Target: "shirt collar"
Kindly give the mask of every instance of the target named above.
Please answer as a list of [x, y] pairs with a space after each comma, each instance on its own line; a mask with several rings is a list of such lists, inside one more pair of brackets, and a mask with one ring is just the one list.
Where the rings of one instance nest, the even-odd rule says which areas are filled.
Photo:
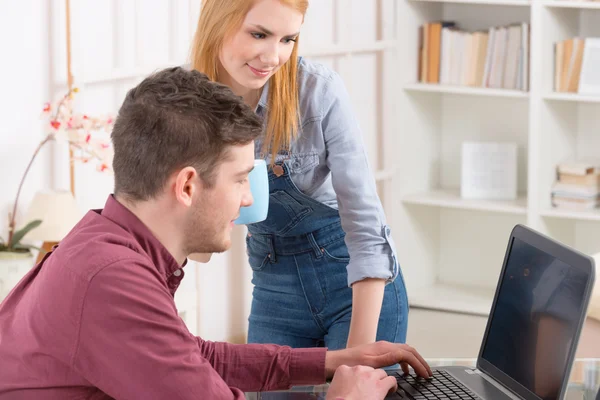
[[270, 78], [263, 87], [260, 99], [259, 100], [257, 108], [257, 112], [262, 109], [267, 109], [268, 95], [270, 82]]
[[[263, 87], [262, 93], [258, 103], [257, 110], [256, 109], [257, 113], [260, 109], [267, 109], [268, 97], [270, 81], [270, 78]], [[297, 56], [297, 62], [299, 66], [303, 58], [302, 56]]]
[[132, 235], [141, 248], [150, 258], [161, 274], [163, 274], [167, 279], [177, 270], [186, 265], [187, 259], [181, 267], [171, 254], [155, 236], [151, 232], [141, 220], [123, 205], [116, 200], [113, 195], [109, 195], [104, 208], [101, 212], [101, 215], [119, 226]]

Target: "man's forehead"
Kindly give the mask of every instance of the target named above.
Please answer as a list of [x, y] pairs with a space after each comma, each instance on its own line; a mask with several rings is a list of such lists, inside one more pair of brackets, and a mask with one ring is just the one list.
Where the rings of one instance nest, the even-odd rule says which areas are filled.
[[222, 164], [227, 165], [227, 169], [233, 170], [234, 173], [243, 172], [253, 168], [254, 164], [254, 143], [251, 143], [247, 145], [239, 145], [231, 146], [228, 150], [228, 155]]

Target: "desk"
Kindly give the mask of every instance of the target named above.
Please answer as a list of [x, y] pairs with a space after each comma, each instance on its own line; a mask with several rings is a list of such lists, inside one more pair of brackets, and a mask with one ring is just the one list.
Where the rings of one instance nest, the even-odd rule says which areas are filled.
[[[600, 387], [600, 359], [577, 359], [574, 364], [571, 373], [568, 390], [565, 400], [595, 400], [595, 396]], [[324, 399], [328, 388], [328, 384], [323, 384], [325, 385], [296, 387], [284, 392], [289, 395], [284, 398], [297, 400], [306, 399]], [[474, 367], [476, 363], [476, 359], [427, 359], [427, 361], [432, 368], [438, 366], [461, 365], [469, 367]], [[247, 393], [245, 397], [249, 400], [261, 400], [264, 396], [259, 393]], [[273, 393], [281, 393], [279, 392], [270, 392]]]

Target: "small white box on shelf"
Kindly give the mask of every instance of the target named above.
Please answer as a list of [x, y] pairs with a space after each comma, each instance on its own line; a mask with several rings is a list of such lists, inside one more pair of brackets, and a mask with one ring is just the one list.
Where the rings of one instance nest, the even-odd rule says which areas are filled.
[[464, 142], [462, 146], [461, 191], [461, 197], [467, 199], [508, 200], [513, 200], [517, 198], [517, 143], [479, 142]]

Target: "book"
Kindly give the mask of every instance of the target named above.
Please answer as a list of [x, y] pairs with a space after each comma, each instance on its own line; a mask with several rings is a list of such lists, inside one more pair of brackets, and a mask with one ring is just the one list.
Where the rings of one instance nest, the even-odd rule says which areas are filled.
[[[527, 91], [529, 87], [529, 48], [530, 26], [525, 22], [470, 32], [459, 29], [454, 21], [434, 21], [422, 24], [419, 28], [418, 37], [418, 49], [417, 80], [422, 83], [496, 88]], [[576, 75], [572, 75], [571, 86], [576, 82]]]
[[600, 173], [596, 172], [584, 175], [580, 175], [564, 173], [558, 173], [557, 180], [562, 183], [573, 185], [587, 186], [596, 187], [600, 188]]
[[553, 196], [552, 199], [552, 204], [554, 207], [564, 209], [576, 211], [585, 210], [590, 210], [596, 208], [600, 205], [600, 201], [596, 199], [587, 200], [564, 198]]
[[556, 196], [573, 198], [580, 199], [595, 199], [600, 197], [600, 192], [597, 187], [591, 186], [585, 186], [574, 184], [569, 184], [561, 182], [556, 182], [553, 186], [552, 190], [552, 194]]
[[580, 162], [566, 162], [560, 163], [557, 167], [557, 174], [566, 174], [583, 176], [594, 173], [598, 171], [598, 163], [593, 162], [578, 161]]

